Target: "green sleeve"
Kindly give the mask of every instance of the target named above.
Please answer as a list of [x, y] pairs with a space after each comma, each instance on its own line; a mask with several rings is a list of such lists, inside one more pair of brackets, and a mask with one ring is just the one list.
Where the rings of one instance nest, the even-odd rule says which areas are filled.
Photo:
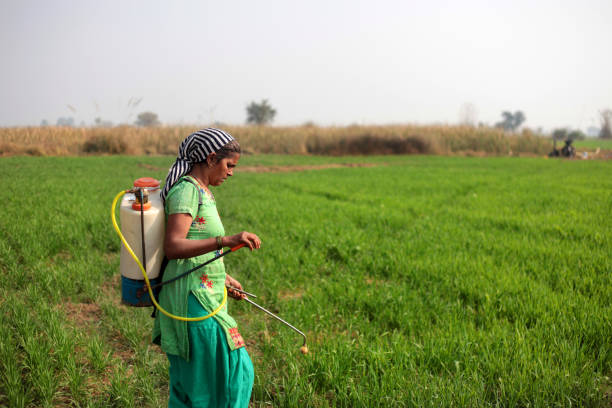
[[199, 195], [196, 187], [192, 183], [179, 181], [171, 188], [166, 198], [165, 207], [166, 215], [181, 213], [187, 213], [194, 219], [197, 214], [199, 201]]

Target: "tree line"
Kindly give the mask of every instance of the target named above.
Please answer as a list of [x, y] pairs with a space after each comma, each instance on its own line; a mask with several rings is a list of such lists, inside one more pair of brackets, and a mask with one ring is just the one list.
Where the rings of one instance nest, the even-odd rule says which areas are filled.
[[[272, 123], [276, 115], [277, 111], [270, 104], [266, 98], [258, 102], [252, 101], [246, 107], [246, 112], [247, 116], [246, 123], [257, 125], [266, 125]], [[511, 132], [515, 132], [526, 120], [526, 116], [520, 109], [514, 112], [508, 111], [502, 111], [501, 115], [502, 119], [493, 126]], [[605, 109], [599, 112], [601, 127], [599, 131], [599, 137], [603, 139], [612, 139], [612, 109]], [[160, 125], [161, 121], [156, 113], [150, 111], [146, 111], [138, 114], [137, 118], [133, 125], [144, 127], [151, 127]], [[587, 137], [579, 130], [572, 130], [563, 128], [554, 130], [552, 135], [554, 140], [579, 140]], [[75, 126], [73, 117], [60, 117], [57, 121], [56, 126]], [[95, 120], [95, 127], [109, 127], [113, 126], [112, 122], [105, 121], [98, 117]], [[48, 126], [50, 125], [46, 120], [42, 120], [41, 126]]]

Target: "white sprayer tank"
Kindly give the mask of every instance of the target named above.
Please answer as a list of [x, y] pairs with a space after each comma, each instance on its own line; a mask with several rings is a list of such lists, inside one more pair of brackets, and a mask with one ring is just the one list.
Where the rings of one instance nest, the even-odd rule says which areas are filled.
[[[160, 196], [159, 181], [151, 178], [139, 178], [134, 183], [134, 188], [147, 190], [150, 206], [145, 202], [144, 207], [144, 232], [147, 276], [150, 280], [158, 277], [164, 256], [163, 246], [165, 231], [165, 220], [163, 202]], [[121, 230], [126, 240], [142, 264], [143, 259], [141, 226], [141, 218], [140, 203], [136, 201], [135, 193], [126, 193], [123, 198], [120, 208], [120, 214]], [[142, 272], [123, 244], [120, 256], [120, 270], [123, 277], [134, 280], [144, 280]]]

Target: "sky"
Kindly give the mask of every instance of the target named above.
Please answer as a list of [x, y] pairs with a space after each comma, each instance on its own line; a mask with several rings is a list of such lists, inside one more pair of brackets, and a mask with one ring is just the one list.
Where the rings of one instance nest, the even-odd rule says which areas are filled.
[[43, 119], [54, 125], [59, 117], [73, 117], [77, 124], [92, 125], [95, 118], [116, 123], [134, 123], [139, 112], [152, 111], [166, 124], [245, 124], [247, 104], [267, 99], [277, 112], [273, 125], [299, 125], [310, 122], [323, 126], [359, 124], [456, 124], [466, 119], [491, 125], [501, 120], [501, 111], [524, 111], [527, 127], [549, 129], [564, 127], [583, 129], [599, 124], [598, 111], [612, 107], [612, 0], [565, 0], [357, 1], [311, 0], [307, 2], [259, 1], [0, 0], [0, 126], [39, 125]]

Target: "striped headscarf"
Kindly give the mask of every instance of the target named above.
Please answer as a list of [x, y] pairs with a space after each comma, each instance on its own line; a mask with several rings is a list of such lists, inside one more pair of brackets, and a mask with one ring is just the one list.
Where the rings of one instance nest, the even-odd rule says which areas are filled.
[[170, 189], [181, 177], [190, 172], [196, 163], [204, 162], [209, 154], [216, 152], [228, 143], [235, 139], [228, 133], [219, 129], [213, 128], [206, 128], [193, 133], [186, 138], [179, 146], [178, 156], [175, 162], [169, 170], [161, 196], [164, 201]]

